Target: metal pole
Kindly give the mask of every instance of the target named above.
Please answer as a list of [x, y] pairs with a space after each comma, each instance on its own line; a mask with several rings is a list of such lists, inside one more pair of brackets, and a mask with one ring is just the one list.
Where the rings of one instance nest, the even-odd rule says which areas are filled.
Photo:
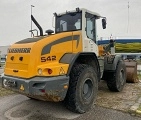
[[[32, 8], [36, 6], [31, 5], [31, 16], [32, 14]], [[32, 30], [32, 19], [31, 21], [31, 32]], [[32, 36], [32, 31], [31, 33], [31, 38]]]

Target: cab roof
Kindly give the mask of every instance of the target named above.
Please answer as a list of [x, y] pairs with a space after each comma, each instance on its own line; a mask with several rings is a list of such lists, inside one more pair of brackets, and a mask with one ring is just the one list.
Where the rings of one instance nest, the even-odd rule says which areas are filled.
[[82, 11], [82, 13], [85, 12], [87, 12], [92, 14], [98, 17], [97, 18], [97, 19], [102, 18], [103, 18], [99, 13], [93, 12], [88, 10], [84, 8], [77, 8], [74, 10], [68, 11], [61, 13], [54, 13], [55, 15], [60, 16], [65, 14], [68, 13], [78, 12]]

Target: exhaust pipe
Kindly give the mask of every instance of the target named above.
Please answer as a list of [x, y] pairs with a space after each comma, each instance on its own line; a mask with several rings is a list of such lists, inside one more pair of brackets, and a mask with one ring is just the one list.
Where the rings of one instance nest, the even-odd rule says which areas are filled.
[[33, 16], [34, 15], [31, 15], [31, 19], [38, 28], [40, 32], [40, 36], [43, 36], [43, 29], [42, 28]]

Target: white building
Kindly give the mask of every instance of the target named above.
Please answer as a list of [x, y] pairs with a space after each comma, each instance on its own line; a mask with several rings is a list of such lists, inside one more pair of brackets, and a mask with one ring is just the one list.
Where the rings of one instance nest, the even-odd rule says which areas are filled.
[[7, 53], [7, 51], [10, 46], [0, 46], [0, 54], [2, 55], [6, 55]]

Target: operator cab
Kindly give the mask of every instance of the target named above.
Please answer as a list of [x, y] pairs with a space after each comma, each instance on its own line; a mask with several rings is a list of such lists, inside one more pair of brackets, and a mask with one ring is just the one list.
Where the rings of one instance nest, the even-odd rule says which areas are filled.
[[[102, 26], [104, 30], [106, 27], [106, 18], [99, 15], [98, 13], [92, 12], [88, 10], [81, 8], [83, 9], [76, 8], [76, 10], [70, 11], [65, 12], [60, 14], [54, 13], [55, 19], [55, 34], [63, 33], [68, 32], [71, 36], [78, 35], [78, 33], [81, 38], [82, 42], [82, 52], [92, 52], [99, 56], [99, 54], [97, 42], [97, 33], [96, 24], [96, 20], [102, 18]], [[32, 15], [31, 16], [32, 21], [33, 21], [40, 31], [40, 36], [44, 36], [43, 33], [43, 31], [41, 27]], [[49, 29], [49, 30], [46, 31], [47, 35], [52, 35], [53, 31]], [[73, 45], [74, 47], [75, 41], [74, 43], [73, 38], [72, 36]], [[73, 51], [75, 51], [74, 49], [73, 47]]]
[[101, 17], [98, 13], [92, 12], [88, 10], [81, 8], [83, 9], [76, 8], [76, 10], [70, 11], [65, 12], [60, 14], [54, 13], [55, 17], [55, 34], [66, 32], [72, 32], [72, 34], [75, 34], [77, 30], [78, 31], [81, 33], [82, 39], [83, 52], [94, 52], [97, 56], [99, 55], [98, 51], [97, 38], [96, 20], [102, 18], [102, 26], [104, 30], [106, 27], [106, 19], [105, 17]]

